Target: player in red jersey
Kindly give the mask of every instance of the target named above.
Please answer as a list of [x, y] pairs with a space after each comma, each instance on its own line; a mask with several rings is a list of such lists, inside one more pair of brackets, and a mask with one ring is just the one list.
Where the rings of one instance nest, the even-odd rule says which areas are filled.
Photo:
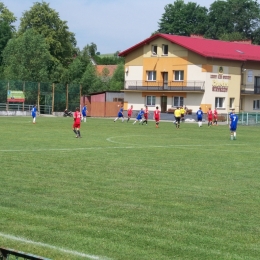
[[153, 117], [156, 123], [156, 128], [160, 127], [159, 126], [160, 116], [160, 112], [158, 108], [158, 106], [157, 106], [155, 111], [154, 112], [154, 116]]
[[214, 125], [216, 125], [217, 127], [218, 123], [218, 115], [217, 108], [215, 108], [213, 112], [214, 122], [213, 121]]
[[142, 126], [145, 122], [147, 126], [148, 121], [148, 117], [149, 113], [148, 106], [145, 106], [144, 115], [144, 119], [146, 119], [142, 122]]
[[82, 113], [81, 115], [80, 110], [78, 106], [76, 109], [76, 110], [73, 115], [74, 121], [73, 126], [73, 130], [76, 135], [76, 138], [81, 138], [80, 130], [80, 126], [82, 117]]
[[133, 105], [131, 105], [131, 106], [127, 111], [127, 117], [128, 115], [127, 123], [129, 121], [132, 116], [133, 109]]
[[208, 119], [208, 126], [211, 126], [212, 125], [213, 115], [211, 108], [209, 108], [207, 113]]

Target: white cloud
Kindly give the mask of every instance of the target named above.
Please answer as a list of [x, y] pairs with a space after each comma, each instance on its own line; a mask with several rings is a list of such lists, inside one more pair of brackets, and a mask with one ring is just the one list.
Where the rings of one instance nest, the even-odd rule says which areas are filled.
[[[123, 0], [46, 0], [54, 10], [59, 13], [61, 19], [67, 21], [70, 31], [75, 33], [78, 45], [82, 49], [84, 46], [93, 42], [97, 45], [98, 49], [101, 53], [113, 53], [117, 51], [122, 51], [134, 45], [148, 37], [158, 29], [158, 23], [164, 12], [164, 8], [167, 4], [171, 4], [175, 1], [165, 0], [133, 0], [131, 1]], [[10, 11], [14, 13], [16, 17], [20, 18], [23, 12], [29, 10], [36, 0], [5, 0], [4, 3]], [[185, 2], [197, 2], [199, 5], [209, 7], [213, 0], [199, 0], [195, 1], [189, 0], [185, 0]], [[17, 25], [20, 25], [18, 20]]]

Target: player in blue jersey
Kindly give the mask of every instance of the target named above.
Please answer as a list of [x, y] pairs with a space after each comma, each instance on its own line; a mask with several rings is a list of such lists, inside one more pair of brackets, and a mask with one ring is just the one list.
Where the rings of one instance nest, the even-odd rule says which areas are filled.
[[82, 112], [81, 110], [82, 114], [82, 121], [86, 122], [87, 112], [87, 107], [85, 104], [82, 108]]
[[33, 119], [33, 124], [37, 123], [36, 122], [37, 108], [37, 107], [38, 106], [34, 105], [31, 111], [31, 115]]
[[232, 140], [236, 140], [236, 132], [238, 120], [238, 116], [236, 115], [234, 110], [233, 109], [230, 115], [230, 139]]
[[120, 109], [117, 116], [114, 120], [115, 123], [120, 117], [122, 120], [123, 123], [124, 121], [123, 109], [123, 105], [121, 105]]
[[133, 124], [135, 124], [138, 120], [139, 124], [142, 123], [142, 119], [144, 114], [144, 111], [142, 107], [139, 113], [138, 112], [136, 119]]
[[202, 126], [203, 112], [201, 109], [201, 107], [198, 108], [200, 109], [196, 112], [197, 116], [198, 126], [201, 127]]

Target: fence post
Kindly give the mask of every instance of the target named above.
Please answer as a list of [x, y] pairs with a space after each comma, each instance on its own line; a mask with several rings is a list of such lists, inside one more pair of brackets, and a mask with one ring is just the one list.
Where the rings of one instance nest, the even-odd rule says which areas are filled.
[[37, 101], [37, 105], [39, 113], [40, 115], [40, 82], [38, 82], [38, 92]]
[[[9, 109], [9, 101], [7, 101], [6, 106], [6, 111], [10, 110]], [[8, 80], [7, 89], [7, 94], [9, 90], [9, 82]]]
[[241, 123], [243, 126], [244, 116], [244, 112], [242, 112]]
[[256, 125], [258, 122], [258, 113], [256, 113]]
[[66, 86], [66, 109], [68, 109], [68, 83]]
[[[81, 110], [81, 103], [82, 89], [82, 85], [80, 83], [80, 96], [79, 100], [80, 106], [80, 112]], [[85, 105], [85, 104], [84, 103], [84, 105]]]
[[248, 126], [248, 112], [247, 115], [247, 123], [246, 123]]
[[[25, 80], [23, 83], [23, 93], [25, 97]], [[24, 112], [24, 103], [23, 101], [22, 111]]]
[[54, 97], [55, 93], [54, 88], [55, 90], [55, 83], [53, 83], [52, 86], [52, 116], [54, 112], [54, 104], [55, 98]]

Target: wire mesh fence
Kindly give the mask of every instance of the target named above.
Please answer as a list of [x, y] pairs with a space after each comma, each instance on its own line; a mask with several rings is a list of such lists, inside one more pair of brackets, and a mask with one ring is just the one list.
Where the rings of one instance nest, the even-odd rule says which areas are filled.
[[[39, 107], [42, 114], [48, 114], [54, 112], [61, 112], [65, 110], [66, 107], [69, 110], [75, 110], [75, 107], [80, 106], [81, 86], [80, 84], [59, 84], [39, 82], [40, 83], [34, 82], [10, 81], [4, 80], [0, 80], [0, 104], [7, 103], [6, 110], [12, 107], [11, 105], [18, 104], [14, 98], [13, 102], [11, 99], [7, 99], [8, 94], [12, 91], [19, 91], [23, 93], [24, 97], [24, 101], [22, 102], [26, 106], [34, 105], [35, 104]], [[49, 110], [51, 106], [51, 111]]]

